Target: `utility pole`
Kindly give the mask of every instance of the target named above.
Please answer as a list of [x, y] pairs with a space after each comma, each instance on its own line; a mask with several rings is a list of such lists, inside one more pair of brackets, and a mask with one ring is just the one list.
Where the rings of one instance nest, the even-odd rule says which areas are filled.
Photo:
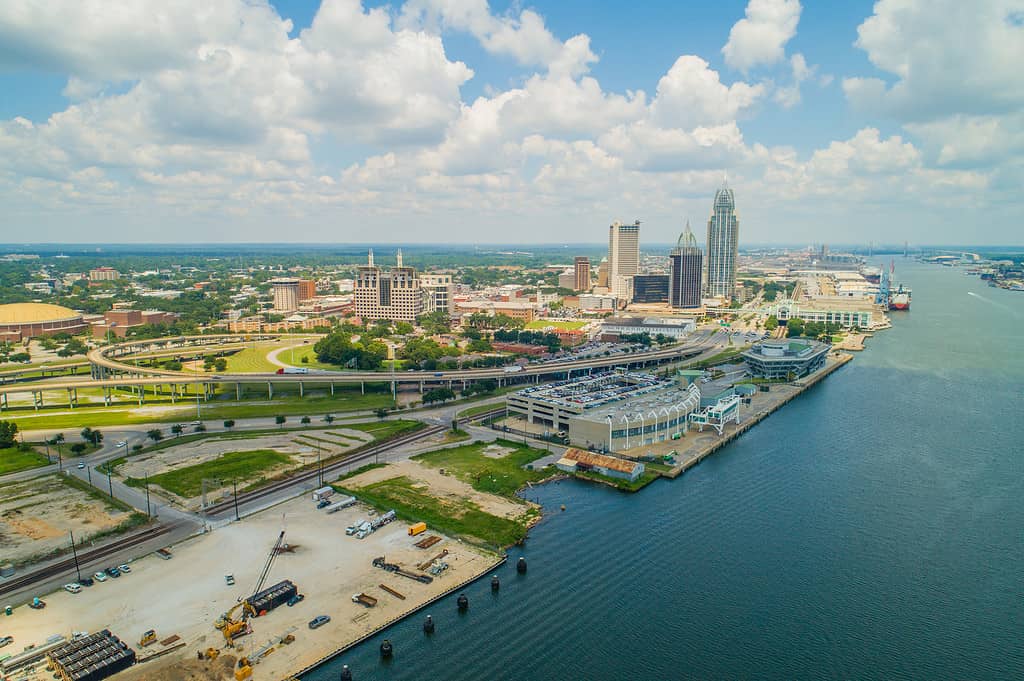
[[321, 452], [319, 442], [316, 443], [317, 451], [317, 456], [318, 474], [319, 486], [322, 487], [323, 485], [323, 471], [321, 463]]
[[108, 479], [108, 484], [110, 496], [113, 500], [114, 497], [112, 489], [112, 480], [109, 465], [106, 472]]
[[77, 579], [80, 584], [81, 581], [80, 567], [79, 565], [75, 543], [73, 535], [73, 531], [69, 530], [69, 533], [71, 541], [71, 546], [73, 553], [76, 571]]
[[145, 487], [146, 493], [147, 511], [147, 515], [152, 516], [151, 508], [150, 503], [150, 493], [148, 483], [148, 472], [145, 475]]
[[235, 519], [236, 521], [240, 520], [239, 512], [238, 507], [237, 486], [237, 482], [233, 480], [234, 500]]
[[92, 484], [91, 479], [91, 472], [92, 468], [91, 466], [87, 466], [86, 470], [87, 470], [88, 481], [91, 487]]

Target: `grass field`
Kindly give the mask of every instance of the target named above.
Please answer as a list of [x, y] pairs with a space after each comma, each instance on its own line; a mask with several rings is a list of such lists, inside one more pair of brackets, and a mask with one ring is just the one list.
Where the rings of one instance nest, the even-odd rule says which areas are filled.
[[479, 405], [462, 410], [458, 412], [458, 418], [470, 418], [497, 409], [505, 407], [503, 403], [491, 403], [489, 404]]
[[498, 459], [486, 456], [482, 453], [489, 443], [476, 443], [454, 448], [424, 453], [413, 457], [421, 463], [436, 468], [443, 468], [481, 492], [494, 494], [519, 501], [515, 493], [529, 482], [537, 482], [549, 476], [546, 472], [523, 469], [526, 464], [547, 455], [547, 451], [506, 440], [498, 439], [495, 444], [514, 450]]
[[535, 320], [524, 325], [526, 330], [538, 330], [550, 327], [556, 328], [562, 330], [577, 330], [586, 326], [589, 322], [581, 321], [553, 320]]
[[637, 480], [632, 481], [606, 476], [590, 471], [578, 471], [574, 474], [576, 477], [598, 481], [623, 490], [634, 492], [644, 487], [659, 477], [658, 472], [653, 470], [646, 470]]
[[[277, 360], [284, 364], [297, 367], [315, 369], [331, 370], [336, 371], [340, 369], [337, 365], [322, 363], [318, 361], [312, 344], [309, 344], [282, 351], [277, 356]], [[302, 362], [303, 357], [307, 358], [307, 362]]]
[[525, 522], [497, 517], [481, 510], [474, 503], [464, 500], [438, 499], [417, 488], [415, 482], [407, 477], [401, 476], [370, 484], [357, 490], [350, 490], [340, 486], [335, 487], [381, 510], [394, 509], [397, 515], [406, 521], [415, 522], [423, 521], [432, 529], [451, 536], [474, 537], [495, 545], [504, 546], [515, 544], [526, 536], [527, 528]]
[[[247, 480], [280, 465], [291, 463], [291, 457], [275, 451], [262, 449], [227, 453], [213, 460], [200, 464], [152, 476], [150, 482], [184, 498], [192, 498], [201, 493], [203, 478], [226, 481], [237, 480]], [[145, 484], [138, 479], [128, 478], [125, 483], [135, 486]]]
[[280, 343], [271, 344], [257, 344], [255, 348], [248, 347], [227, 357], [227, 366], [226, 373], [274, 373], [279, 367], [268, 361], [266, 355], [275, 349], [286, 346]]
[[0, 475], [16, 472], [48, 465], [49, 462], [45, 455], [40, 454], [33, 449], [23, 450], [16, 446], [0, 449]]

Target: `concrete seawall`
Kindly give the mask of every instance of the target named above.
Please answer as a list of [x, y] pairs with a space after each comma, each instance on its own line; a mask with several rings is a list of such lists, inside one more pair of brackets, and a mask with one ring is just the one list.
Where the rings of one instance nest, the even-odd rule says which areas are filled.
[[419, 612], [442, 599], [447, 597], [473, 583], [507, 562], [507, 554], [505, 554], [484, 570], [454, 585], [448, 589], [404, 613], [394, 617], [373, 630], [346, 644], [298, 671], [285, 677], [280, 681], [293, 681], [301, 678], [301, 676], [330, 661], [379, 634], [395, 624]]

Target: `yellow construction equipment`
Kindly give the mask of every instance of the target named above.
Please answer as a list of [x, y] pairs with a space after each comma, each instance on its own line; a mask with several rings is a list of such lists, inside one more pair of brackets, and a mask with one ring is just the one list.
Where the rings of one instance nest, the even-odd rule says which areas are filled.
[[216, 660], [219, 656], [221, 650], [211, 647], [205, 651], [204, 655], [205, 659], [210, 660]]
[[238, 661], [237, 667], [234, 673], [234, 678], [238, 681], [244, 681], [252, 676], [253, 672], [252, 668], [247, 658], [243, 656]]
[[139, 644], [140, 647], [145, 647], [151, 644], [156, 642], [157, 636], [155, 630], [152, 629], [145, 632], [140, 639]]
[[[248, 598], [243, 598], [217, 620], [214, 626], [222, 632], [228, 647], [233, 646], [234, 639], [251, 631], [247, 620], [258, 615]], [[282, 530], [268, 557], [253, 594], [259, 593], [263, 586], [275, 558], [280, 552], [284, 539], [285, 531]], [[241, 610], [240, 617], [236, 620], [235, 615]]]

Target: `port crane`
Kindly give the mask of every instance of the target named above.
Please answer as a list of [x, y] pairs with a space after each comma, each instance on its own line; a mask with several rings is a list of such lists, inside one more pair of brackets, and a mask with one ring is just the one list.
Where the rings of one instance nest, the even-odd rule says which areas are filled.
[[[215, 623], [215, 627], [221, 630], [228, 646], [232, 646], [234, 639], [246, 633], [249, 626], [248, 619], [257, 615], [251, 603], [252, 598], [262, 589], [275, 559], [279, 554], [284, 543], [285, 531], [282, 529], [274, 545], [270, 551], [255, 587], [249, 597], [241, 599]], [[241, 610], [240, 617], [236, 618], [236, 614]]]

